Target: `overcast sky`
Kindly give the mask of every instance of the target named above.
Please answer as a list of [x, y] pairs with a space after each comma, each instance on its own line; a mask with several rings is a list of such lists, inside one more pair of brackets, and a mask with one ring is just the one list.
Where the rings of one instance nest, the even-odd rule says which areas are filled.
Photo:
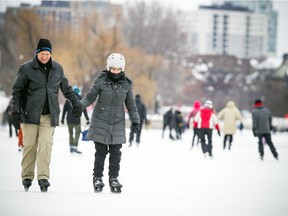
[[[286, 22], [288, 21], [288, 1], [286, 0], [273, 0], [274, 4], [273, 5], [273, 9], [278, 12], [278, 21], [277, 44], [277, 56], [281, 56], [285, 53], [288, 53], [288, 30]], [[195, 10], [198, 8], [199, 4], [204, 5], [209, 5], [213, 2], [219, 2], [221, 1], [209, 0], [154, 0], [146, 0], [144, 1], [150, 2], [155, 1], [159, 1], [166, 5], [170, 5], [176, 8], [178, 8], [184, 10]], [[24, 1], [18, 0], [0, 0], [0, 11], [4, 11], [6, 7], [6, 5], [19, 5], [21, 1], [22, 2], [27, 2], [36, 4], [40, 4], [41, 0], [22, 0]], [[124, 3], [128, 0], [111, 0], [112, 3]]]

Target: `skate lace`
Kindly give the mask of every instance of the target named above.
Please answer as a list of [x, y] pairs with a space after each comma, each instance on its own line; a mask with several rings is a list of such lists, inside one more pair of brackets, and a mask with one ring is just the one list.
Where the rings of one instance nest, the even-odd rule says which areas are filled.
[[117, 178], [111, 178], [110, 181], [110, 186], [115, 187], [122, 187], [122, 185], [118, 180]]
[[118, 184], [119, 182], [117, 178], [111, 178], [110, 181], [110, 183], [114, 183]]

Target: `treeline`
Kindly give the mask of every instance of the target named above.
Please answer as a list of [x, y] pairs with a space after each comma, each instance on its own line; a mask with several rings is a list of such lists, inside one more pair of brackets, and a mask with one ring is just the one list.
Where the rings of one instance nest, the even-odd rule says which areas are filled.
[[[21, 8], [16, 11], [8, 10], [5, 15], [4, 24], [0, 26], [0, 39], [1, 61], [0, 73], [1, 77], [0, 86], [9, 96], [18, 69], [21, 64], [35, 57], [35, 49], [39, 38], [44, 37], [48, 38], [52, 41], [53, 51], [52, 58], [63, 65], [65, 73], [72, 85], [76, 84], [81, 87], [83, 95], [89, 90], [98, 73], [105, 68], [107, 56], [112, 52], [121, 52], [126, 58], [126, 75], [133, 80], [135, 93], [141, 95], [150, 112], [154, 112], [156, 106], [181, 104], [186, 105], [191, 105], [195, 99], [199, 100], [212, 99], [218, 107], [224, 106], [227, 99], [233, 99], [242, 109], [248, 109], [254, 97], [264, 97], [269, 98], [271, 94], [267, 89], [268, 84], [273, 91], [272, 96], [277, 92], [278, 97], [277, 101], [283, 101], [287, 97], [279, 86], [272, 88], [269, 83], [255, 79], [253, 83], [247, 84], [245, 76], [250, 75], [255, 71], [245, 64], [236, 64], [237, 60], [234, 56], [230, 65], [231, 57], [223, 56], [214, 56], [213, 67], [209, 68], [206, 82], [198, 80], [192, 72], [194, 68], [199, 62], [199, 56], [187, 56], [185, 51], [190, 49], [185, 46], [186, 36], [181, 30], [178, 11], [163, 5], [154, 1], [150, 3], [137, 1], [126, 4], [123, 11], [113, 7], [104, 16], [96, 11], [83, 17], [78, 25], [74, 24], [60, 25], [53, 20], [39, 16], [30, 8]], [[225, 83], [228, 73], [233, 74], [233, 82]], [[276, 110], [277, 114], [281, 115], [287, 111], [284, 110]]]

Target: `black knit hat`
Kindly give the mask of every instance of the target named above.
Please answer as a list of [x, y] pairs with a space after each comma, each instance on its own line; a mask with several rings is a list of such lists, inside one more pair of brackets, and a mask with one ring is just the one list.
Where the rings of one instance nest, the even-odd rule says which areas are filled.
[[49, 51], [52, 55], [52, 46], [49, 40], [47, 39], [40, 38], [40, 39], [37, 46], [36, 50], [36, 54], [42, 51]]

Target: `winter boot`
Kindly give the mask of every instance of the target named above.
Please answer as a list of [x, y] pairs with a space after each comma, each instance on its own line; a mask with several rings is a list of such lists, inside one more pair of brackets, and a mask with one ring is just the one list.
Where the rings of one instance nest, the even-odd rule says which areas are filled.
[[73, 145], [70, 144], [70, 153], [74, 153], [74, 149], [75, 150]]
[[78, 150], [77, 146], [74, 146], [75, 150], [74, 148], [74, 152], [78, 154], [82, 154], [82, 152]]
[[70, 148], [70, 152], [73, 153], [82, 154], [82, 152], [77, 149], [77, 146], [71, 145]]

